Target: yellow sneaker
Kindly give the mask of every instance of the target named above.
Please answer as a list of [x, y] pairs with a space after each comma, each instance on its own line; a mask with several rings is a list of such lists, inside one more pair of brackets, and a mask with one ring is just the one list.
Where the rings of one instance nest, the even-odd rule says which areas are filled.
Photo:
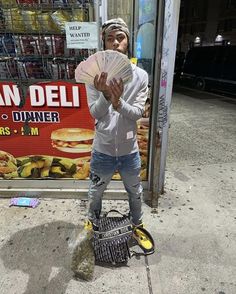
[[93, 222], [89, 220], [86, 220], [84, 225], [84, 229], [88, 231], [98, 231], [98, 225], [97, 227], [96, 222]]
[[84, 229], [88, 231], [92, 231], [93, 229], [93, 225], [91, 221], [90, 220], [86, 220], [84, 225]]
[[138, 226], [133, 229], [133, 238], [137, 241], [138, 245], [142, 248], [145, 253], [146, 254], [150, 254], [154, 253], [155, 248], [154, 241], [152, 237], [148, 231], [143, 228], [143, 226]]

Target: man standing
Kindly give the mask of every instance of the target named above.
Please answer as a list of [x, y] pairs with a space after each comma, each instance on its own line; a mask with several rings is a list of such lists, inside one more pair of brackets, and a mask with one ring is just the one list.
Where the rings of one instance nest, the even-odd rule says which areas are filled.
[[[143, 189], [141, 184], [140, 175], [141, 162], [139, 152], [136, 133], [137, 131], [137, 120], [141, 118], [143, 113], [148, 91], [148, 74], [140, 68], [132, 64], [133, 74], [133, 78], [131, 82], [124, 85], [122, 80], [113, 79], [108, 85], [107, 80], [107, 73], [102, 73], [94, 78], [94, 85], [86, 85], [89, 109], [91, 114], [95, 119], [95, 135], [91, 159], [90, 181], [91, 180], [88, 194], [89, 198], [89, 206], [88, 217], [92, 224], [96, 226], [96, 219], [99, 218], [102, 206], [102, 199], [103, 193], [115, 172], [119, 172], [125, 188], [128, 194], [129, 199], [130, 215], [132, 224], [136, 227], [142, 225], [142, 210], [141, 206]], [[102, 25], [102, 38], [104, 46], [104, 51], [108, 49], [117, 51], [124, 54], [129, 55], [129, 42], [130, 34], [127, 25], [121, 18], [109, 20]]]

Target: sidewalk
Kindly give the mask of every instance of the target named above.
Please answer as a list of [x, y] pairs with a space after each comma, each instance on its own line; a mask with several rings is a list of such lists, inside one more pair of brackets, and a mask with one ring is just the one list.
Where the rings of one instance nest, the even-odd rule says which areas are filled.
[[[46, 293], [51, 294], [64, 293], [68, 294], [107, 293], [140, 293], [170, 294], [179, 293], [194, 294], [203, 293], [236, 294], [236, 243], [235, 224], [236, 220], [235, 207], [235, 193], [236, 188], [231, 178], [236, 178], [236, 163], [203, 167], [190, 167], [172, 172], [167, 172], [167, 191], [160, 201], [158, 213], [144, 204], [145, 223], [152, 233], [156, 242], [157, 252], [146, 259], [142, 257], [137, 260], [134, 256], [129, 262], [127, 267], [113, 268], [96, 267], [93, 282], [87, 282], [74, 280], [69, 269], [70, 259], [68, 248], [68, 241], [76, 226], [81, 225], [85, 217], [84, 200], [42, 199], [40, 205], [35, 209], [12, 207], [8, 207], [9, 199], [0, 199], [0, 243], [1, 247], [0, 256], [0, 294], [41, 294]], [[104, 210], [117, 208], [123, 212], [127, 212], [128, 206], [127, 201], [115, 201], [105, 200]]]
[[[0, 229], [0, 243], [1, 247], [0, 256], [0, 294], [22, 294], [20, 293], [34, 294], [51, 293], [49, 294], [66, 293], [142, 293], [148, 293], [148, 285], [146, 265], [144, 257], [137, 260], [133, 257], [127, 267], [112, 268], [108, 268], [96, 266], [93, 281], [89, 282], [74, 280], [72, 272], [70, 270], [70, 256], [68, 244], [74, 231], [78, 229], [78, 225], [82, 228], [83, 221], [85, 220], [85, 201], [81, 200], [62, 199], [58, 200], [56, 199], [42, 198], [39, 206], [35, 209], [14, 207], [8, 208], [9, 199], [0, 199], [0, 221], [2, 225]], [[128, 212], [128, 201], [104, 200], [104, 210], [109, 210], [113, 208], [119, 209], [122, 212]], [[150, 215], [150, 209], [145, 205], [145, 214], [153, 221], [157, 222], [156, 215]], [[148, 261], [154, 258], [151, 256]]]
[[[157, 250], [155, 254], [145, 258], [138, 258], [132, 257], [126, 267], [111, 268], [95, 266], [94, 280], [90, 282], [75, 280], [69, 268], [70, 258], [68, 243], [75, 229], [81, 228], [86, 215], [85, 201], [73, 199], [59, 199], [41, 198], [39, 206], [35, 209], [14, 207], [9, 207], [9, 199], [0, 197], [0, 294], [7, 294], [101, 294], [105, 293], [114, 294], [206, 294], [236, 294], [236, 288], [236, 186], [236, 166], [235, 153], [231, 147], [236, 146], [235, 137], [231, 137], [234, 118], [234, 109], [227, 108], [222, 110], [221, 115], [225, 119], [221, 130], [215, 129], [213, 123], [211, 131], [216, 135], [212, 141], [213, 151], [209, 152], [209, 134], [206, 133], [207, 125], [205, 116], [205, 130], [203, 125], [199, 128], [198, 137], [200, 144], [193, 153], [194, 146], [190, 145], [191, 135], [183, 137], [186, 148], [182, 153], [174, 154], [176, 147], [181, 140], [181, 130], [177, 127], [185, 124], [194, 138], [195, 122], [192, 118], [197, 108], [197, 104], [189, 107], [187, 117], [182, 114], [182, 108], [194, 103], [191, 99], [177, 94], [178, 107], [174, 100], [170, 132], [170, 151], [168, 157], [166, 176], [166, 193], [159, 199], [159, 206], [156, 211], [144, 203], [144, 221], [148, 230], [152, 233], [156, 243]], [[124, 212], [128, 212], [128, 202], [121, 200], [105, 200], [103, 209], [107, 211], [114, 208]], [[203, 108], [199, 114], [197, 124], [202, 120], [200, 116], [209, 105], [203, 101], [197, 103]], [[224, 149], [225, 145], [221, 145], [218, 140], [224, 142], [228, 139], [228, 148]], [[216, 118], [210, 117], [208, 111], [209, 123], [214, 122]], [[218, 108], [213, 110], [217, 118], [219, 114]], [[214, 146], [214, 139], [218, 146], [217, 152]], [[197, 156], [191, 159], [191, 152]], [[221, 133], [221, 138], [217, 136], [217, 131]], [[187, 146], [192, 146], [190, 154]]]

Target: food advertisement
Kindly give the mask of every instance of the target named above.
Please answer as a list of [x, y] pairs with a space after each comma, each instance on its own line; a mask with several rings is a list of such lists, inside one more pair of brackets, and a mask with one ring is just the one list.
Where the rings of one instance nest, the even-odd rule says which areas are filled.
[[89, 112], [87, 104], [86, 90], [84, 84], [80, 84], [65, 82], [44, 82], [30, 85], [25, 94], [15, 83], [9, 82], [0, 83], [0, 179], [44, 179], [48, 178], [55, 179], [61, 178], [84, 179], [88, 178], [89, 172], [89, 164], [91, 152], [91, 148], [94, 135], [94, 122]]
[[[20, 88], [16, 83], [8, 82], [0, 83], [0, 179], [74, 179], [81, 180], [88, 179], [89, 175], [91, 150], [94, 136], [94, 121], [89, 112], [87, 101], [86, 90], [84, 84], [56, 81], [58, 82], [43, 82], [30, 85], [25, 93]], [[142, 180], [146, 180], [147, 174], [148, 127], [140, 120], [138, 123], [138, 131], [137, 135], [142, 163], [141, 176]], [[112, 180], [121, 180], [120, 175], [116, 172]]]

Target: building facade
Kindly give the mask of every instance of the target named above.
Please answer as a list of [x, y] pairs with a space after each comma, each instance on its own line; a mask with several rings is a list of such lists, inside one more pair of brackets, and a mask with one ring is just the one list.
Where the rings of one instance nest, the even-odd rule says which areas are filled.
[[199, 1], [191, 0], [182, 0], [181, 5], [178, 37], [177, 46], [177, 52], [187, 52], [191, 47], [196, 46], [230, 45], [236, 45], [236, 0], [197, 0]]

